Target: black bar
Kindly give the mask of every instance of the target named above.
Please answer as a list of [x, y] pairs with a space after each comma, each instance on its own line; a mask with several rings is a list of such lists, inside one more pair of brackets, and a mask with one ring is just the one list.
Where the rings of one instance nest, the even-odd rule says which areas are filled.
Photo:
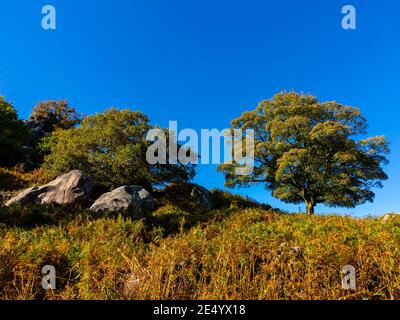
[[132, 319], [245, 319], [277, 319], [293, 316], [310, 319], [320, 319], [331, 318], [346, 319], [350, 316], [359, 317], [364, 313], [381, 319], [386, 313], [396, 315], [400, 310], [400, 301], [226, 301], [210, 300], [208, 301], [0, 301], [0, 307], [1, 313], [13, 315], [13, 319], [21, 313], [31, 316], [55, 319], [59, 317], [75, 319], [83, 310], [88, 315], [105, 317], [117, 320], [117, 316], [127, 320]]

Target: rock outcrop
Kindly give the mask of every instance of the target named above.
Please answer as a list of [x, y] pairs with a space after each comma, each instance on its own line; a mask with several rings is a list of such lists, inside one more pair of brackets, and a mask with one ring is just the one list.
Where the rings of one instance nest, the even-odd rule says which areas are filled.
[[89, 209], [96, 212], [100, 211], [111, 212], [127, 212], [142, 213], [154, 209], [155, 205], [155, 200], [151, 194], [142, 187], [133, 185], [135, 186], [123, 186], [113, 190], [113, 191], [101, 195]]
[[6, 207], [14, 204], [43, 204], [54, 203], [64, 205], [82, 205], [88, 201], [92, 190], [92, 181], [89, 176], [78, 170], [74, 170], [61, 176], [49, 183], [42, 186], [34, 186], [23, 191], [7, 202]]

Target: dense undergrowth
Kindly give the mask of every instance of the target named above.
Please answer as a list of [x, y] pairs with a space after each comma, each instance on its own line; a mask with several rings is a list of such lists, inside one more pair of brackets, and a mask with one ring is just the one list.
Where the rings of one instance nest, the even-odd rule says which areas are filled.
[[[225, 193], [213, 192], [220, 202], [226, 206], [206, 212], [190, 213], [167, 202], [162, 204], [155, 212], [140, 216], [94, 214], [83, 210], [70, 210], [57, 206], [0, 208], [0, 299], [400, 299], [400, 219], [394, 218], [384, 223], [378, 218], [359, 219], [334, 215], [324, 216], [309, 216], [301, 214], [286, 214], [262, 207], [238, 198], [229, 200]], [[348, 264], [354, 265], [357, 273], [357, 291], [344, 291], [341, 286], [341, 268]], [[43, 290], [41, 286], [41, 268], [45, 265], [53, 265], [57, 273], [57, 289], [52, 291]]]

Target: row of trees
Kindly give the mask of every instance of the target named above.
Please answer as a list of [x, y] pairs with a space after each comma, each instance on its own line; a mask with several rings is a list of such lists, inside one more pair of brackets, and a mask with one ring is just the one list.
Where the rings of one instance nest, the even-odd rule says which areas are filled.
[[92, 176], [96, 182], [96, 186], [103, 190], [108, 190], [123, 185], [129, 185], [138, 184], [150, 190], [156, 185], [177, 182], [188, 182], [193, 178], [195, 173], [194, 166], [190, 164], [184, 165], [179, 163], [174, 165], [150, 165], [146, 160], [146, 151], [150, 144], [146, 139], [147, 132], [154, 127], [150, 125], [148, 117], [142, 113], [129, 110], [119, 110], [112, 108], [104, 112], [82, 118], [73, 107], [69, 106], [66, 101], [45, 101], [38, 104], [26, 122], [19, 120], [16, 112], [12, 105], [2, 100], [0, 111], [1, 146], [2, 154], [9, 156], [1, 158], [0, 167], [10, 167], [22, 162], [27, 170], [38, 168], [44, 168], [55, 175], [78, 169]]
[[[312, 214], [317, 204], [352, 207], [374, 199], [373, 187], [380, 187], [387, 176], [381, 166], [387, 162], [385, 155], [389, 152], [387, 140], [382, 136], [363, 139], [356, 139], [366, 133], [367, 124], [359, 109], [333, 102], [321, 103], [313, 96], [291, 92], [281, 92], [269, 100], [262, 101], [255, 110], [246, 112], [232, 122], [231, 130], [240, 129], [253, 129], [255, 133], [255, 170], [251, 176], [239, 176], [234, 173], [238, 164], [221, 164], [217, 169], [225, 175], [226, 186], [231, 187], [262, 183], [278, 198], [289, 203], [305, 202], [308, 213]], [[146, 159], [146, 152], [150, 142], [145, 139], [148, 131], [153, 128], [144, 113], [127, 110], [110, 109], [102, 113], [82, 118], [66, 101], [47, 101], [39, 103], [34, 109], [27, 122], [19, 120], [16, 112], [11, 104], [0, 98], [0, 167], [10, 167], [22, 161], [28, 169], [40, 167], [57, 174], [74, 169], [79, 169], [91, 175], [102, 188], [107, 189], [126, 184], [139, 184], [150, 189], [154, 186], [172, 182], [186, 182], [194, 178], [195, 168], [190, 164], [149, 165]]]

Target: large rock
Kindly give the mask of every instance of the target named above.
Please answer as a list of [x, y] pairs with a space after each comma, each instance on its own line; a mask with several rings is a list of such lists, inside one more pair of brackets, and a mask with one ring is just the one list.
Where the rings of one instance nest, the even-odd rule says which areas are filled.
[[74, 170], [59, 177], [46, 185], [40, 186], [34, 186], [23, 191], [13, 198], [9, 200], [5, 205], [8, 206], [15, 204], [42, 204], [55, 203], [63, 205], [76, 205], [83, 204], [89, 200], [92, 188], [92, 181], [89, 176], [78, 170]]
[[396, 217], [400, 216], [400, 214], [398, 213], [392, 213], [388, 214], [385, 214], [382, 219], [382, 223], [385, 223], [391, 220]]
[[98, 198], [95, 202], [89, 209], [96, 212], [100, 211], [111, 212], [120, 212], [127, 211], [137, 213], [142, 213], [154, 209], [155, 205], [155, 201], [152, 195], [142, 187], [133, 185], [135, 186], [123, 186], [116, 189], [110, 192], [104, 194]]

